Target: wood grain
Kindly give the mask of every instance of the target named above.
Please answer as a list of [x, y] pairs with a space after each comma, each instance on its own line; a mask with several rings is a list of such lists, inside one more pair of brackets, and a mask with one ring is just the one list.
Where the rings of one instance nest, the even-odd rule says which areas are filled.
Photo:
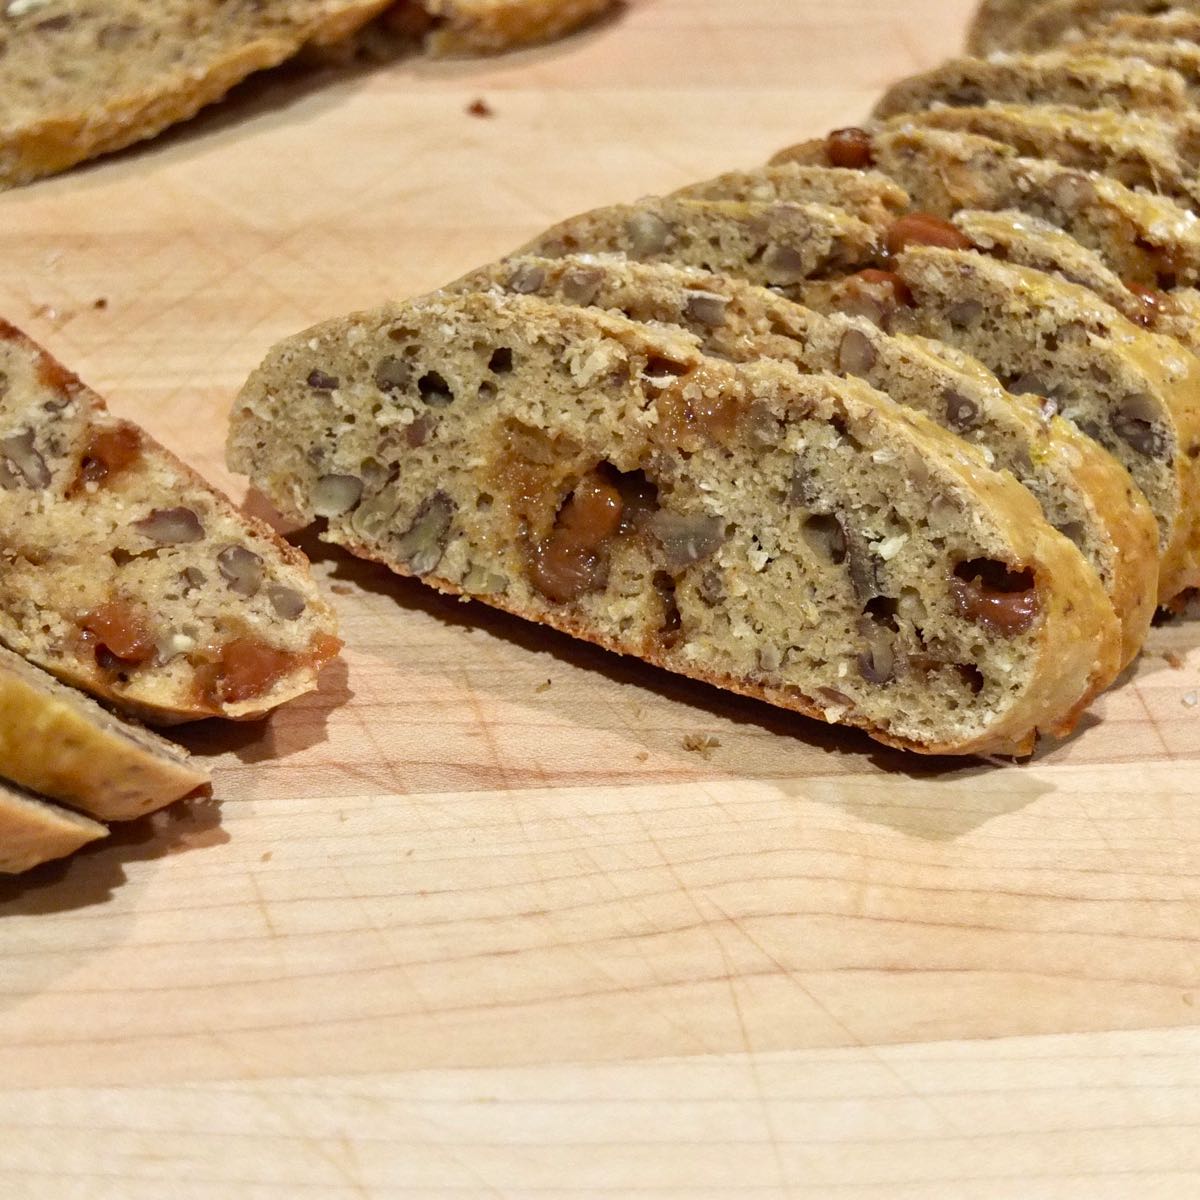
[[[1191, 620], [1156, 631], [1153, 648], [1074, 739], [1019, 767], [910, 761], [849, 736], [670, 678], [309, 546], [343, 614], [350, 650], [317, 695], [256, 728], [197, 728], [187, 739], [214, 766], [217, 801], [129, 826], [104, 846], [0, 888], [0, 1196], [155, 1197], [844, 1197], [879, 1200], [1194, 1197], [1200, 1184], [1200, 867], [1200, 654]], [[415, 63], [318, 79], [288, 72], [257, 82], [166, 140], [0, 199], [0, 309], [221, 483], [223, 422], [235, 390], [272, 341], [326, 316], [433, 286], [514, 246], [560, 216], [760, 161], [782, 144], [861, 117], [885, 83], [955, 50], [971, 5], [950, 0], [636, 0], [619, 20], [557, 46], [475, 65]], [[683, 748], [692, 733], [716, 739], [706, 755]], [[495, 116], [466, 113], [481, 96]]]

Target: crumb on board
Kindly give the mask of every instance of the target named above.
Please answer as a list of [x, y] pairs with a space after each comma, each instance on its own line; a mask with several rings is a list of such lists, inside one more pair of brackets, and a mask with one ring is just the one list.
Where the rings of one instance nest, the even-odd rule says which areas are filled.
[[341, 596], [346, 596], [352, 594], [353, 588], [348, 585], [340, 583], [331, 584], [330, 590], [335, 594]]
[[1200, 692], [1192, 691], [1185, 694], [1182, 698], [1182, 702], [1185, 707], [1193, 708], [1200, 704]]
[[714, 750], [720, 747], [721, 743], [716, 737], [706, 734], [693, 733], [685, 735], [682, 740], [682, 746], [686, 751], [700, 754], [706, 761], [711, 759]]
[[540, 694], [544, 693], [552, 688], [552, 681], [548, 679], [536, 685], [534, 689], [535, 693]]
[[92, 304], [92, 309], [99, 311], [107, 310], [109, 303], [108, 298], [102, 296], [95, 299]]
[[1162, 656], [1165, 662], [1174, 670], [1182, 670], [1185, 665], [1185, 661], [1182, 655], [1174, 651], [1166, 651]]
[[650, 756], [647, 750], [640, 750], [635, 756], [636, 761], [640, 763], [647, 762]]
[[260, 861], [264, 863], [270, 862], [273, 856], [273, 851], [267, 850], [260, 857]]
[[468, 105], [466, 110], [469, 115], [481, 118], [487, 118], [495, 115], [494, 110], [487, 101], [482, 98], [477, 98]]

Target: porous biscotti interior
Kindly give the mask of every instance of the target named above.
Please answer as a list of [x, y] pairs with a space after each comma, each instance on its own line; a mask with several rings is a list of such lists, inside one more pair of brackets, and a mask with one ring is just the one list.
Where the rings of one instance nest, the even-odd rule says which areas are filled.
[[0, 593], [0, 641], [58, 677], [148, 719], [163, 722], [213, 715], [254, 716], [314, 686], [317, 668], [337, 650], [333, 614], [316, 590], [303, 556], [283, 543], [265, 526], [248, 520], [136, 426], [111, 417], [93, 393], [9, 326], [0, 337], [0, 554], [5, 584]]
[[[697, 355], [695, 343], [614, 317], [551, 306], [528, 298], [475, 296], [396, 307], [320, 328], [280, 349], [246, 387], [237, 410], [230, 460], [300, 519], [325, 516], [329, 539], [433, 582], [675, 669], [920, 744], [967, 743], [997, 719], [1029, 685], [1037, 627], [1032, 573], [1017, 562], [993, 511], [960, 474], [962, 462], [996, 480], [973, 452], [862, 384], [767, 363], [739, 368]], [[992, 626], [979, 618], [993, 587], [1000, 598]], [[1034, 526], [1037, 506], [1013, 484]]]

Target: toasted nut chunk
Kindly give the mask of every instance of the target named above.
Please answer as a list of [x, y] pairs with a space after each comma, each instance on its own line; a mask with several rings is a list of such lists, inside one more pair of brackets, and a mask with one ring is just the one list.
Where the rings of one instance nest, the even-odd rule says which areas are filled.
[[217, 557], [218, 569], [233, 591], [249, 598], [257, 594], [261, 587], [264, 570], [263, 558], [243, 546], [237, 545], [229, 545], [220, 551]]
[[150, 515], [135, 522], [133, 527], [146, 538], [163, 545], [187, 544], [203, 540], [204, 528], [197, 514], [191, 509], [184, 507], [153, 510]]
[[354, 476], [335, 474], [329, 474], [318, 479], [313, 489], [312, 496], [313, 509], [316, 516], [328, 518], [342, 515], [355, 507], [362, 498], [364, 486], [362, 480]]

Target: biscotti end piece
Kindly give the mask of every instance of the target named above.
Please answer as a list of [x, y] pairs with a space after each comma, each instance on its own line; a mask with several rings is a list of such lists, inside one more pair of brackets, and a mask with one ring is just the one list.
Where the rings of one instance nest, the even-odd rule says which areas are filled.
[[129, 820], [161, 808], [210, 783], [210, 776], [182, 748], [141, 727], [118, 718], [75, 689], [69, 688], [0, 646], [0, 775], [32, 791], [104, 820]]
[[[229, 460], [295, 520], [326, 514], [328, 539], [446, 591], [463, 594], [658, 665], [833, 722], [859, 726], [884, 742], [930, 753], [1026, 753], [1040, 729], [1063, 731], [1116, 669], [1121, 632], [1098, 579], [1069, 540], [1049, 528], [1027, 490], [989, 468], [976, 450], [864, 384], [767, 362], [739, 366], [701, 355], [693, 337], [588, 309], [562, 308], [530, 297], [477, 294], [428, 298], [321, 325], [276, 347], [246, 385], [232, 415]], [[307, 382], [318, 370], [341, 384], [319, 398]]]
[[85, 845], [109, 836], [105, 826], [84, 816], [46, 802], [17, 787], [0, 781], [0, 874], [20, 874], [44, 863], [69, 856]]
[[112, 417], [96, 394], [11, 325], [0, 323], [0, 642], [63, 681], [138, 717], [165, 724], [214, 716], [251, 720], [316, 687], [318, 670], [339, 650], [334, 614], [315, 588], [306, 559], [264, 524], [250, 519], [135, 425]]
[[88, 158], [131, 145], [193, 115], [250, 74], [280, 64], [307, 46], [343, 39], [386, 8], [390, 0], [294, 0], [286, 5], [228, 4], [216, 8], [190, 0], [171, 0], [148, 5], [125, 0], [109, 0], [101, 6], [81, 6], [73, 0], [47, 0], [38, 3], [12, 2], [0, 9], [0, 188], [21, 184], [68, 168]]

